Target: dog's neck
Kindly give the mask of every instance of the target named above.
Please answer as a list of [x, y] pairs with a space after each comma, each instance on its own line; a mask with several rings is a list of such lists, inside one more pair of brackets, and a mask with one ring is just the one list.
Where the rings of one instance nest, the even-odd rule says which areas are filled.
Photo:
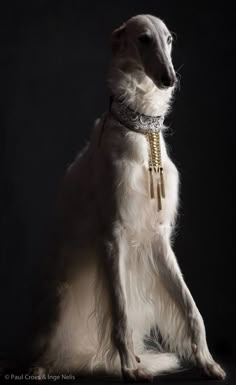
[[126, 105], [133, 110], [145, 115], [154, 116], [165, 116], [169, 109], [173, 90], [172, 88], [166, 89], [159, 89], [147, 75], [139, 69], [132, 72], [124, 71], [119, 68], [115, 68], [110, 71], [109, 84], [112, 94], [117, 98], [123, 100]]
[[[155, 195], [155, 191], [157, 191], [157, 201], [158, 211], [162, 210], [162, 201], [165, 197], [164, 177], [162, 163], [161, 150], [160, 135], [163, 119], [169, 108], [172, 94], [172, 89], [161, 90], [157, 88], [151, 79], [143, 72], [139, 70], [133, 71], [123, 71], [117, 67], [110, 72], [109, 81], [109, 85], [114, 98], [121, 100], [123, 105], [134, 111], [144, 115], [138, 122], [142, 125], [137, 124], [137, 119], [135, 118], [135, 123], [133, 126], [133, 118], [129, 119], [130, 112], [128, 109], [128, 116], [124, 117], [118, 106], [117, 110], [112, 103], [110, 110], [112, 113], [123, 125], [132, 130], [142, 132], [146, 137], [150, 145], [149, 158], [149, 166], [150, 198], [153, 199]], [[147, 125], [142, 121], [147, 119], [151, 122], [152, 130], [149, 122]], [[154, 177], [158, 172], [159, 176], [156, 181]], [[159, 123], [157, 116], [162, 120]], [[152, 123], [152, 117], [154, 121]]]

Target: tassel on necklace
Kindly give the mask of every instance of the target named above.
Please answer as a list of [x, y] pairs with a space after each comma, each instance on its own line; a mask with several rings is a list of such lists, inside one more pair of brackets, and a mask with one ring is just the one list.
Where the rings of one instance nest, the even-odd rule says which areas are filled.
[[153, 172], [152, 167], [149, 166], [149, 170], [150, 186], [150, 196], [152, 200], [154, 197], [154, 189]]
[[[157, 181], [156, 191], [157, 199], [157, 203], [158, 211], [162, 210], [162, 201], [165, 197], [165, 193], [164, 176], [161, 157], [160, 136], [160, 132], [150, 132], [145, 135], [149, 143], [150, 148], [149, 153], [149, 174], [150, 196], [152, 200], [155, 196], [154, 181], [158, 180]], [[159, 178], [154, 178], [155, 175]]]

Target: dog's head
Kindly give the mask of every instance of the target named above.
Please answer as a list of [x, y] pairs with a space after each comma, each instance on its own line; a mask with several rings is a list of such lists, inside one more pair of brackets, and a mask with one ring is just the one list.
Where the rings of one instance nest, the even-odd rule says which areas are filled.
[[113, 55], [122, 65], [123, 70], [131, 71], [135, 69], [143, 71], [146, 75], [150, 77], [156, 86], [161, 89], [172, 87], [176, 84], [176, 77], [171, 58], [172, 42], [172, 36], [165, 24], [160, 19], [150, 15], [139, 15], [130, 19], [120, 27], [113, 32], [112, 37], [112, 45]]

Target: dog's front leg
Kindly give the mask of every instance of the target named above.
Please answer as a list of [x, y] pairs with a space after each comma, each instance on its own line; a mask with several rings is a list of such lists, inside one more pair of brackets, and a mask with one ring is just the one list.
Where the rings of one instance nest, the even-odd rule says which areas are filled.
[[[222, 379], [225, 377], [225, 372], [213, 359], [210, 353], [207, 345], [205, 328], [203, 319], [184, 280], [175, 256], [170, 243], [170, 236], [164, 231], [158, 235], [158, 239], [154, 243], [154, 252], [157, 259], [157, 263], [158, 269], [162, 283], [176, 304], [183, 316], [186, 322], [187, 332], [191, 341], [192, 354], [191, 356], [196, 364], [203, 368], [206, 373], [210, 376]], [[189, 356], [180, 350], [184, 347], [179, 347], [179, 351], [180, 355]]]
[[128, 326], [126, 297], [125, 284], [125, 260], [127, 257], [127, 245], [122, 227], [116, 224], [114, 231], [106, 237], [103, 248], [105, 261], [105, 269], [107, 276], [108, 288], [111, 302], [112, 322], [112, 333], [111, 338], [113, 343], [119, 354], [121, 365], [121, 371], [124, 379], [133, 381], [140, 380], [147, 381], [152, 380], [152, 376], [139, 365], [140, 359], [134, 354], [131, 333]]

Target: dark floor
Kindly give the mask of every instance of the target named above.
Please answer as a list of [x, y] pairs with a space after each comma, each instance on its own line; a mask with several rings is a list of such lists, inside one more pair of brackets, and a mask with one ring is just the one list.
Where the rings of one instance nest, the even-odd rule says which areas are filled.
[[[186, 371], [181, 372], [170, 375], [160, 376], [154, 379], [153, 383], [159, 385], [182, 385], [180, 384], [187, 385], [224, 385], [236, 385], [236, 362], [228, 362], [222, 365], [227, 373], [227, 379], [224, 381], [220, 381], [208, 378], [201, 373], [197, 370], [193, 369]], [[82, 379], [77, 382], [83, 384], [96, 384], [100, 385], [105, 384], [115, 384], [117, 385], [123, 383], [118, 380], [117, 381], [109, 379], [102, 379], [104, 380], [99, 379], [87, 380]], [[139, 384], [145, 384], [140, 382]]]
[[[156, 377], [153, 382], [154, 384], [163, 385], [198, 385], [196, 384], [203, 385], [236, 385], [236, 360], [231, 359], [224, 359], [220, 361], [221, 364], [227, 373], [227, 377], [225, 381], [220, 381], [208, 378], [204, 375], [197, 369], [191, 369], [174, 374]], [[100, 385], [105, 384], [114, 385], [112, 384], [118, 385], [124, 383], [118, 379], [110, 378], [79, 378], [75, 380], [65, 379], [60, 379], [55, 377], [54, 380], [48, 381], [40, 381], [44, 383], [68, 384], [96, 384]], [[27, 378], [23, 378], [17, 377], [21, 375], [19, 375], [13, 379], [11, 373], [3, 375], [0, 379], [0, 383], [11, 383], [20, 382], [23, 380], [27, 380]], [[38, 381], [32, 381], [28, 380], [27, 382], [32, 383], [38, 383]], [[23, 381], [24, 384], [27, 381]], [[139, 384], [143, 384], [140, 381]]]

